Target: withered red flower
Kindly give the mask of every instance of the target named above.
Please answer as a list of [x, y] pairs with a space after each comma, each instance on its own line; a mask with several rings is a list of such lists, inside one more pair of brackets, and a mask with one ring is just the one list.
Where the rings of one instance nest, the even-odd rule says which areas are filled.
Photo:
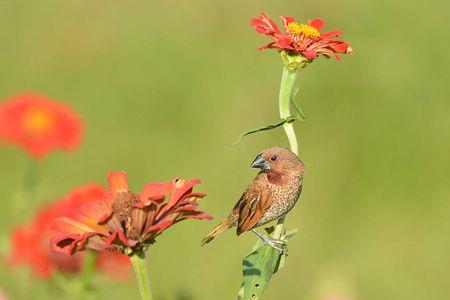
[[254, 26], [257, 32], [268, 36], [274, 41], [260, 48], [261, 49], [277, 49], [281, 51], [286, 51], [290, 54], [300, 54], [310, 60], [316, 59], [320, 53], [327, 57], [333, 56], [340, 61], [339, 53], [343, 54], [353, 52], [348, 43], [337, 39], [343, 32], [339, 30], [335, 30], [320, 34], [320, 30], [325, 26], [325, 22], [320, 19], [314, 19], [305, 24], [297, 23], [294, 18], [285, 16], [280, 17], [283, 27], [284, 32], [281, 31], [270, 17], [264, 13], [261, 13], [259, 18], [255, 18], [251, 20], [251, 25]]
[[[42, 278], [48, 278], [56, 271], [77, 272], [82, 268], [84, 257], [83, 253], [78, 254], [71, 257], [52, 251], [50, 247], [50, 240], [53, 233], [51, 227], [55, 218], [62, 217], [73, 217], [76, 210], [86, 204], [92, 201], [102, 201], [103, 194], [107, 191], [104, 187], [94, 184], [90, 184], [85, 186], [75, 189], [61, 199], [49, 204], [44, 207], [29, 221], [13, 230], [11, 237], [11, 243], [12, 247], [9, 257], [10, 262], [14, 265], [27, 265], [31, 266], [33, 273]], [[122, 276], [130, 266], [128, 257], [117, 253], [105, 252], [100, 252], [97, 257], [96, 264], [97, 268], [110, 274], [117, 278]]]
[[52, 228], [57, 232], [52, 239], [52, 248], [56, 251], [70, 255], [86, 249], [117, 251], [128, 254], [144, 250], [166, 229], [176, 223], [185, 219], [211, 219], [211, 217], [198, 209], [196, 199], [205, 197], [205, 194], [193, 192], [193, 187], [200, 182], [198, 179], [188, 180], [175, 179], [166, 183], [158, 182], [150, 183], [144, 187], [140, 194], [135, 194], [129, 190], [126, 172], [111, 172], [108, 176], [110, 190], [104, 195], [104, 201], [97, 201], [89, 203], [79, 209], [74, 217], [70, 218], [66, 217], [56, 219]]
[[23, 148], [32, 156], [36, 158], [43, 158], [51, 151], [56, 149], [67, 150], [75, 149], [80, 143], [82, 132], [82, 120], [71, 108], [64, 104], [57, 102], [36, 94], [18, 94], [0, 105], [0, 138], [11, 144], [16, 144]]

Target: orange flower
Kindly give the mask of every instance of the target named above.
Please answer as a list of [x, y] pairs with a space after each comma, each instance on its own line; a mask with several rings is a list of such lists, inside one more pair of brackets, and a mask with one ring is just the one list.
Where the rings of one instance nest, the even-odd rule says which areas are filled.
[[[13, 265], [18, 265], [23, 264], [31, 266], [33, 273], [42, 278], [48, 278], [56, 271], [77, 272], [81, 269], [84, 258], [84, 254], [79, 254], [69, 257], [55, 252], [51, 250], [49, 241], [53, 233], [51, 227], [53, 220], [58, 217], [72, 217], [77, 209], [92, 201], [102, 201], [102, 197], [106, 190], [101, 186], [94, 184], [90, 184], [85, 186], [75, 189], [63, 198], [45, 206], [28, 222], [14, 229], [11, 235], [11, 241], [12, 247], [9, 259]], [[97, 257], [96, 265], [99, 269], [112, 274], [114, 278], [119, 278], [129, 266], [129, 261], [128, 257], [116, 253], [102, 252]]]
[[70, 150], [75, 149], [80, 143], [82, 132], [82, 121], [78, 115], [68, 106], [35, 94], [21, 94], [13, 97], [0, 105], [0, 137], [9, 143], [18, 145], [23, 148], [32, 156], [36, 158], [43, 158], [51, 151], [55, 149]]
[[340, 61], [339, 53], [345, 54], [353, 52], [348, 43], [337, 39], [343, 32], [338, 30], [322, 33], [320, 31], [325, 25], [324, 21], [320, 19], [314, 19], [305, 24], [297, 23], [294, 18], [285, 16], [281, 17], [284, 32], [281, 31], [270, 17], [264, 13], [261, 13], [259, 18], [255, 18], [251, 20], [251, 25], [254, 26], [257, 32], [268, 36], [274, 41], [260, 48], [261, 50], [266, 49], [277, 49], [281, 51], [285, 51], [289, 54], [300, 54], [310, 60], [316, 59], [320, 53], [327, 57], [333, 56]]
[[126, 172], [111, 172], [108, 176], [110, 189], [104, 196], [104, 201], [91, 202], [80, 208], [72, 218], [68, 217], [57, 218], [52, 226], [56, 233], [52, 239], [52, 248], [56, 251], [71, 255], [86, 249], [91, 249], [101, 251], [106, 249], [128, 254], [146, 249], [151, 244], [155, 242], [155, 238], [166, 229], [176, 223], [185, 219], [213, 219], [208, 215], [196, 208], [198, 204], [195, 200], [206, 196], [205, 194], [193, 192], [193, 187], [200, 182], [198, 179], [188, 180], [175, 179], [165, 183], [159, 182], [151, 183], [145, 186], [140, 194], [135, 194], [129, 190]]

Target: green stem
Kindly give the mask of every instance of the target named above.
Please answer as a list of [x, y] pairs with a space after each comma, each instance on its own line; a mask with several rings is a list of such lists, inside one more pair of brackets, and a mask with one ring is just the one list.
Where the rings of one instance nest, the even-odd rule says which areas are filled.
[[96, 258], [96, 252], [92, 251], [87, 251], [86, 255], [84, 259], [83, 267], [81, 273], [81, 284], [80, 291], [78, 297], [78, 299], [86, 299], [86, 295], [90, 289], [90, 285], [95, 268]]
[[26, 169], [23, 181], [23, 188], [28, 190], [30, 194], [34, 193], [37, 185], [38, 177], [38, 162], [33, 159], [29, 158], [28, 157], [27, 162]]
[[[299, 72], [299, 69], [295, 70], [290, 69], [286, 66], [284, 66], [282, 76], [279, 95], [279, 107], [280, 117], [283, 119], [291, 116], [290, 108], [291, 98], [295, 91], [295, 87]], [[290, 123], [285, 123], [283, 127], [289, 141], [290, 147], [292, 152], [298, 155], [298, 144], [294, 129], [292, 122]], [[286, 217], [281, 217], [278, 221], [274, 231], [273, 238], [276, 239], [280, 239], [285, 230], [284, 223]]]
[[55, 272], [52, 278], [55, 285], [61, 289], [64, 293], [65, 298], [77, 300], [81, 300], [92, 299], [93, 295], [92, 283], [92, 279], [95, 269], [96, 259], [97, 253], [93, 251], [87, 251], [79, 277], [80, 280], [73, 280], [73, 277], [67, 276], [63, 273], [59, 272]]
[[140, 293], [142, 300], [152, 300], [152, 295], [150, 286], [149, 277], [145, 255], [146, 254], [142, 251], [138, 252], [135, 252], [129, 256], [137, 279]]
[[[281, 119], [284, 119], [291, 116], [290, 108], [291, 98], [295, 91], [295, 87], [299, 72], [298, 70], [292, 70], [285, 66], [283, 69], [279, 95], [279, 111]], [[289, 140], [291, 151], [298, 155], [298, 144], [292, 122], [290, 123], [284, 123], [283, 127]]]
[[19, 192], [15, 195], [12, 208], [13, 208], [15, 212], [19, 212], [21, 213], [32, 204], [36, 197], [38, 182], [38, 171], [39, 163], [33, 159], [27, 157], [26, 164], [24, 168], [24, 174], [22, 179], [21, 188]]
[[[269, 246], [262, 246], [259, 240], [250, 254], [243, 259], [243, 282], [238, 295], [238, 299], [259, 299], [267, 287], [273, 274], [283, 266], [285, 257], [276, 250]], [[289, 56], [286, 52], [281, 52], [284, 65], [279, 95], [279, 107], [281, 120], [296, 119], [296, 116], [292, 116], [290, 110], [290, 106], [296, 93], [295, 87], [299, 72], [309, 61], [303, 56]], [[284, 122], [283, 127], [289, 140], [291, 151], [298, 155], [298, 144], [292, 122]], [[294, 232], [287, 233], [284, 224], [285, 218], [283, 217], [278, 220], [273, 233], [273, 239], [288, 239]]]

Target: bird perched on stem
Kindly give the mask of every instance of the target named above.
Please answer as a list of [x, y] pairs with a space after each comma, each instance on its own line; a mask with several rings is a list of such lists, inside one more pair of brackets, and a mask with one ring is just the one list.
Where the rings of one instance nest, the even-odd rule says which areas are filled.
[[261, 170], [247, 188], [227, 218], [210, 232], [202, 241], [202, 245], [208, 243], [225, 230], [232, 227], [237, 227], [237, 235], [250, 230], [259, 236], [263, 242], [274, 248], [283, 254], [287, 254], [284, 249], [277, 245], [285, 243], [283, 241], [272, 239], [254, 229], [284, 216], [291, 210], [299, 198], [302, 188], [302, 183], [304, 171], [304, 165], [296, 155], [288, 149], [283, 147], [275, 146], [264, 150], [257, 156], [250, 167], [262, 169]]

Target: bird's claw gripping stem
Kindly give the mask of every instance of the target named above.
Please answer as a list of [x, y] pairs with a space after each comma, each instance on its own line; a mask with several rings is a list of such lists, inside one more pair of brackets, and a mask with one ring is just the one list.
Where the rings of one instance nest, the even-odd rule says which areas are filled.
[[[259, 237], [260, 237], [263, 243], [271, 247], [280, 252], [281, 255], [288, 255], [288, 251], [282, 248], [286, 243], [285, 241], [277, 239], [272, 239], [268, 237], [254, 229], [251, 230]], [[279, 246], [277, 245], [281, 245], [281, 247]]]

